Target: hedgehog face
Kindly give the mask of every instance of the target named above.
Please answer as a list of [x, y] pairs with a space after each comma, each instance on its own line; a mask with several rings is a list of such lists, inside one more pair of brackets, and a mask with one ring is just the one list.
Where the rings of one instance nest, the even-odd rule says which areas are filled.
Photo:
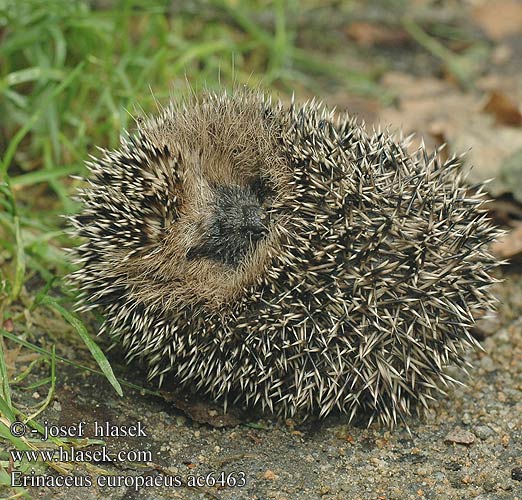
[[[100, 232], [114, 235], [113, 252], [103, 254], [106, 261], [96, 263], [111, 281], [111, 286], [90, 291], [104, 301], [115, 292], [162, 309], [196, 308], [208, 311], [225, 310], [243, 297], [246, 289], [263, 279], [270, 264], [270, 255], [280, 240], [275, 228], [280, 222], [273, 208], [285, 194], [287, 165], [277, 142], [275, 115], [266, 116], [260, 102], [253, 99], [252, 105], [240, 101], [202, 102], [192, 109], [177, 113], [170, 109], [160, 118], [148, 122], [139, 130], [139, 134], [98, 164], [90, 165], [97, 187], [87, 195], [93, 199], [112, 199], [114, 186], [119, 186], [123, 201], [121, 205], [103, 204], [96, 213], [80, 215], [77, 220], [81, 235], [91, 240], [84, 248], [85, 257], [100, 256], [99, 250], [112, 236], [102, 238]], [[105, 168], [105, 161], [109, 162], [118, 168]], [[88, 221], [95, 221], [93, 227], [87, 227]]]

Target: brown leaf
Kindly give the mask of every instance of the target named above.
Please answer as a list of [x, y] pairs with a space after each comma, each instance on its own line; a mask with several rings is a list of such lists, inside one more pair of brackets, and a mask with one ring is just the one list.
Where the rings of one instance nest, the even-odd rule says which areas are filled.
[[492, 40], [500, 40], [508, 36], [522, 32], [522, 3], [518, 0], [500, 0], [496, 1], [487, 1], [473, 9], [472, 16], [477, 23]]
[[483, 109], [485, 111], [494, 115], [498, 123], [506, 125], [517, 126], [522, 125], [522, 115], [520, 106], [509, 97], [503, 93], [496, 91], [490, 92], [490, 94], [487, 102]]
[[165, 400], [172, 403], [175, 407], [183, 412], [192, 420], [203, 424], [207, 424], [214, 428], [231, 427], [239, 425], [242, 421], [237, 410], [229, 408], [227, 414], [222, 414], [222, 408], [209, 402], [199, 400], [195, 398], [186, 399], [171, 392], [161, 391], [160, 393]]
[[409, 36], [406, 31], [399, 29], [394, 29], [381, 25], [372, 24], [367, 22], [354, 22], [345, 29], [347, 36], [358, 44], [369, 47], [369, 46], [382, 45], [401, 45], [405, 43], [409, 40]]
[[[466, 180], [470, 185], [492, 178], [495, 180], [486, 185], [487, 191], [493, 196], [513, 191], [511, 187], [505, 184], [500, 174], [505, 161], [522, 148], [522, 135], [519, 129], [495, 123], [494, 119], [490, 114], [481, 112], [483, 105], [481, 95], [477, 92], [464, 92], [442, 80], [426, 77], [419, 77], [396, 72], [390, 72], [383, 76], [382, 85], [397, 95], [396, 107], [389, 107], [382, 110], [379, 119], [380, 123], [389, 124], [394, 128], [401, 128], [407, 134], [414, 132], [424, 139], [427, 148], [432, 150], [438, 147], [441, 140], [447, 142], [449, 155], [467, 152], [464, 160], [465, 164]], [[504, 83], [508, 86], [515, 83], [509, 80]], [[417, 144], [413, 142], [412, 152]]]
[[516, 256], [522, 256], [522, 226], [518, 226], [500, 238], [491, 245], [490, 249], [493, 254], [502, 259], [513, 258]]
[[475, 439], [475, 435], [467, 430], [463, 429], [457, 427], [449, 432], [446, 436], [444, 440], [447, 443], [454, 443], [459, 444], [470, 445], [474, 443]]

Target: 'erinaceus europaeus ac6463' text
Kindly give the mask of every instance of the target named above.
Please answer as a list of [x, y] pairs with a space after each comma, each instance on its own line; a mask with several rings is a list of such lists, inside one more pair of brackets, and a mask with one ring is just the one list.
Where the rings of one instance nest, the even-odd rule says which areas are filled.
[[336, 409], [353, 416], [364, 413], [391, 425], [422, 408], [450, 381], [447, 365], [463, 365], [465, 351], [476, 343], [469, 332], [476, 315], [491, 308], [491, 271], [497, 264], [485, 246], [497, 233], [487, 220], [480, 192], [470, 192], [461, 184], [457, 157], [444, 162], [422, 149], [412, 156], [403, 143], [386, 133], [370, 132], [346, 115], [332, 113], [318, 103], [284, 106], [254, 92], [238, 91], [232, 94], [208, 95], [165, 108], [157, 117], [148, 120], [115, 151], [107, 151], [89, 163], [90, 177], [79, 197], [84, 207], [72, 222], [84, 242], [74, 253], [81, 268], [73, 274], [85, 308], [98, 307], [106, 318], [103, 326], [132, 358], [140, 358], [148, 368], [150, 378], [167, 378], [219, 400], [252, 406], [286, 416], [324, 416]]

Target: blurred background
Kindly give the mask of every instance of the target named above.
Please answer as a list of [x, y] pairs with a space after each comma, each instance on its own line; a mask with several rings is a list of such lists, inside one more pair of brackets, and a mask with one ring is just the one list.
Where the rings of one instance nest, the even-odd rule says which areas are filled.
[[[17, 447], [30, 446], [7, 433], [5, 424], [21, 415], [38, 429], [38, 416], [47, 409], [60, 382], [57, 361], [95, 372], [101, 371], [119, 393], [122, 383], [92, 339], [95, 330], [71, 313], [72, 296], [62, 279], [71, 269], [63, 249], [75, 243], [65, 232], [64, 215], [78, 210], [72, 195], [80, 182], [72, 177], [85, 174], [84, 162], [101, 147], [117, 148], [122, 129], [134, 129], [134, 117], [154, 111], [191, 88], [198, 92], [242, 85], [258, 88], [286, 102], [293, 94], [299, 102], [316, 96], [328, 104], [357, 115], [371, 126], [382, 125], [417, 133], [431, 149], [447, 144], [441, 155], [466, 152], [466, 165], [473, 166], [468, 180], [472, 183], [495, 178], [488, 186], [492, 216], [507, 229], [507, 235], [493, 249], [501, 257], [515, 261], [522, 256], [522, 2], [514, 0], [379, 0], [373, 1], [283, 0], [0, 0], [0, 365], [0, 414], [0, 442]], [[6, 485], [6, 457], [0, 453], [0, 484]], [[520, 300], [520, 294], [510, 294], [512, 300]]]
[[240, 85], [259, 87], [285, 100], [294, 92], [299, 101], [314, 96], [369, 121], [404, 128], [407, 133], [420, 132], [432, 148], [448, 142], [450, 152], [472, 150], [469, 160], [475, 167], [473, 181], [491, 177], [500, 177], [490, 191], [495, 195], [515, 189], [518, 200], [522, 197], [519, 186], [506, 186], [517, 173], [509, 165], [519, 163], [522, 140], [519, 133], [521, 121], [522, 6], [518, 0], [378, 0], [373, 2], [312, 0], [179, 0], [1, 0], [0, 5], [0, 149], [4, 152], [1, 172], [10, 177], [9, 204], [13, 192], [22, 212], [53, 222], [52, 214], [74, 212], [69, 174], [83, 174], [83, 162], [96, 146], [116, 148], [122, 128], [133, 128], [133, 116], [150, 111], [191, 87], [197, 91]]

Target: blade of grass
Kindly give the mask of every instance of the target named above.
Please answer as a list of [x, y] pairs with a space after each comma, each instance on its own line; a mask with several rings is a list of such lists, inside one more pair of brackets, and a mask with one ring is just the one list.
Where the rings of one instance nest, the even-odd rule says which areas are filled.
[[73, 326], [88, 348], [98, 365], [109, 382], [114, 388], [118, 395], [123, 396], [123, 392], [120, 384], [116, 378], [108, 360], [100, 348], [92, 339], [88, 333], [86, 328], [81, 321], [77, 317], [62, 306], [55, 300], [48, 296], [46, 296], [41, 299], [41, 305], [47, 305], [51, 307], [61, 314], [64, 319]]
[[[14, 447], [18, 450], [37, 450], [38, 448], [24, 437], [20, 438], [12, 435], [10, 431], [10, 423], [5, 417], [0, 417], [0, 437], [5, 439], [12, 443]], [[46, 461], [43, 461], [47, 466], [51, 467], [61, 474], [67, 474], [70, 472], [58, 463]]]
[[26, 386], [20, 388], [20, 389], [28, 391], [36, 389], [51, 382], [51, 377], [47, 377]]
[[358, 71], [351, 70], [338, 64], [327, 61], [303, 49], [295, 48], [293, 52], [294, 59], [296, 66], [302, 70], [304, 69], [308, 72], [324, 75], [336, 80], [346, 82], [349, 88], [368, 94], [383, 98], [383, 89], [375, 81], [378, 75], [377, 72], [368, 74]]
[[39, 359], [34, 359], [23, 372], [15, 376], [12, 380], [12, 384], [14, 385], [19, 383], [23, 381], [31, 372], [33, 368], [42, 358], [37, 358]]
[[215, 0], [214, 3], [225, 11], [236, 23], [242, 29], [251, 36], [259, 41], [263, 45], [266, 47], [271, 47], [273, 43], [272, 35], [261, 28], [249, 18], [247, 14], [237, 4], [231, 5], [227, 2], [223, 0]]
[[269, 84], [281, 77], [281, 73], [284, 67], [286, 58], [290, 59], [292, 46], [288, 38], [288, 33], [287, 28], [285, 2], [281, 0], [277, 0], [275, 3], [275, 33], [270, 56], [268, 75], [268, 79], [267, 83]]
[[[55, 192], [60, 200], [64, 212], [69, 214], [74, 212], [74, 205], [62, 182], [58, 182], [52, 175], [48, 179], [48, 183]], [[55, 171], [55, 165], [52, 156], [52, 151], [53, 149], [52, 142], [49, 140], [44, 142], [44, 167], [43, 172], [47, 172], [51, 174]], [[58, 142], [58, 135], [56, 132], [56, 142]], [[56, 149], [58, 146], [55, 147], [55, 151]]]
[[0, 339], [0, 371], [1, 383], [2, 397], [6, 402], [7, 407], [10, 408], [12, 407], [11, 398], [11, 392], [9, 384], [8, 374], [7, 369], [5, 362], [4, 346], [3, 339]]
[[52, 100], [70, 85], [78, 75], [85, 65], [85, 61], [82, 61], [71, 71], [65, 80], [61, 84], [57, 85], [50, 95], [49, 99], [45, 100], [41, 106], [35, 111], [23, 127], [18, 131], [10, 142], [0, 164], [0, 174], [5, 176], [9, 166], [21, 141], [38, 120], [49, 104]]
[[[13, 422], [19, 420], [30, 426], [43, 436], [45, 435], [45, 431], [44, 427], [24, 414], [23, 412], [15, 408], [11, 409], [8, 407], [6, 401], [0, 397], [0, 412], [4, 417], [4, 425], [9, 425]], [[86, 446], [92, 444], [104, 444], [106, 443], [102, 440], [87, 438], [68, 438], [62, 439], [52, 436], [48, 436], [49, 440], [58, 446], [62, 446], [68, 449], [70, 443], [76, 446]], [[35, 438], [28, 438], [21, 443], [28, 443], [41, 441], [41, 439]], [[16, 440], [15, 446], [17, 443], [24, 446]], [[16, 439], [17, 436], [11, 436]], [[14, 440], [8, 439], [12, 442]]]
[[0, 92], [3, 92], [5, 88], [23, 83], [45, 79], [60, 81], [63, 77], [63, 71], [58, 69], [37, 67], [30, 67], [10, 73], [1, 80], [0, 81]]
[[11, 177], [11, 186], [13, 187], [26, 186], [44, 182], [48, 182], [53, 179], [63, 178], [78, 172], [80, 167], [77, 165], [68, 165], [60, 167], [55, 167], [51, 170], [36, 170], [29, 173]]
[[32, 448], [22, 439], [18, 437], [13, 435], [10, 430], [10, 426], [12, 422], [7, 419], [3, 417], [0, 417], [0, 436], [8, 441], [17, 449], [28, 450]]
[[47, 396], [45, 400], [38, 410], [28, 417], [28, 420], [33, 420], [39, 415], [47, 408], [51, 401], [54, 395], [56, 386], [56, 360], [55, 345], [53, 345], [51, 353], [52, 354], [51, 359], [51, 373], [50, 378], [51, 386], [48, 392]]
[[462, 60], [455, 54], [449, 50], [437, 40], [428, 34], [415, 22], [411, 19], [405, 17], [402, 21], [403, 27], [416, 42], [435, 56], [443, 61], [447, 68], [452, 73], [463, 88], [469, 88], [473, 85], [470, 79], [470, 74], [467, 72]]
[[171, 70], [172, 74], [176, 75], [190, 62], [196, 59], [202, 59], [212, 54], [232, 49], [232, 46], [228, 40], [224, 40], [220, 41], [212, 41], [206, 42], [193, 46], [182, 55], [174, 65]]
[[21, 233], [19, 216], [18, 218], [17, 214], [14, 218], [15, 234], [16, 249], [15, 272], [11, 297], [12, 301], [16, 301], [20, 293], [23, 286], [26, 266], [24, 246]]
[[[33, 351], [41, 354], [47, 358], [51, 358], [51, 352], [27, 341], [0, 328], [0, 335]], [[56, 359], [66, 364], [74, 367], [78, 369], [84, 370], [97, 375], [104, 375], [102, 371], [70, 360], [57, 354]], [[122, 385], [149, 395], [161, 397], [160, 393], [121, 379], [118, 379], [121, 384]]]
[[0, 396], [0, 414], [4, 415], [4, 416], [12, 422], [16, 419], [14, 410], [10, 405], [11, 403], [7, 401], [5, 397]]

